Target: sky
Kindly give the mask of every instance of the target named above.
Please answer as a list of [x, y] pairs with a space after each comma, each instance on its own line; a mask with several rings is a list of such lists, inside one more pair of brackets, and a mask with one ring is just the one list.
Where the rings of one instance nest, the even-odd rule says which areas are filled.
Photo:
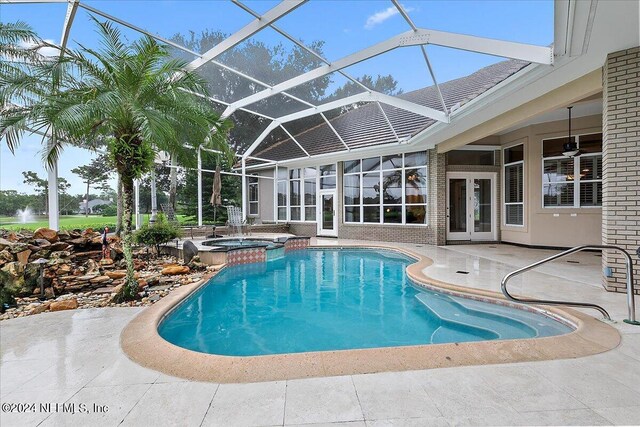
[[[404, 0], [402, 4], [418, 27], [539, 45], [550, 45], [553, 40], [553, 4], [552, 0], [520, 1], [420, 1]], [[277, 26], [306, 43], [323, 39], [325, 57], [333, 61], [411, 29], [389, 1], [347, 0], [312, 0], [277, 21]], [[106, 1], [86, 0], [86, 4], [166, 38], [170, 38], [177, 33], [186, 34], [207, 29], [233, 33], [252, 21], [254, 17], [228, 1], [194, 0], [173, 1], [151, 0], [126, 0]], [[418, 46], [398, 49], [347, 68], [346, 72], [355, 77], [363, 75], [392, 74], [404, 92], [431, 85], [432, 81]], [[9, 152], [3, 140], [0, 144], [0, 190], [13, 189], [28, 193], [34, 192], [22, 183], [22, 171], [33, 170], [44, 178], [46, 174], [40, 155], [41, 136], [27, 136], [14, 155]], [[42, 38], [59, 43], [67, 3], [49, 4], [4, 4], [0, 5], [0, 22], [24, 21], [31, 25]], [[429, 45], [427, 51], [437, 79], [439, 83], [467, 75], [483, 67], [501, 60], [495, 57]], [[88, 163], [95, 154], [77, 148], [67, 148], [63, 154], [59, 166], [59, 174], [72, 184], [70, 194], [84, 193], [84, 186], [79, 178], [70, 172], [72, 168]], [[75, 47], [79, 41], [88, 47], [97, 47], [94, 27], [86, 10], [79, 8], [70, 36], [70, 46]], [[287, 48], [293, 44], [272, 30], [268, 29], [255, 35], [254, 39], [273, 45], [281, 43]], [[250, 8], [262, 14], [279, 2], [270, 0], [243, 1]], [[123, 34], [130, 40], [135, 40], [139, 35], [131, 30], [122, 28]], [[252, 70], [240, 70], [250, 75]]]

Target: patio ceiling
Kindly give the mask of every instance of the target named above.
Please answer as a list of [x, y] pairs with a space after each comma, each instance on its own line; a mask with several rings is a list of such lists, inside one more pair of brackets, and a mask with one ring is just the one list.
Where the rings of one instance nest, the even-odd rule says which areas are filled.
[[[247, 3], [235, 0], [225, 3], [223, 12], [232, 8], [246, 16], [244, 25], [210, 48], [200, 52], [134, 24], [125, 19], [98, 8], [92, 0], [3, 0], [2, 3], [66, 3], [67, 8], [60, 39], [60, 45], [67, 45], [77, 12], [80, 8], [114, 22], [135, 32], [147, 35], [168, 45], [190, 58], [188, 67], [212, 81], [231, 75], [247, 84], [251, 89], [241, 95], [212, 90], [207, 99], [221, 106], [222, 116], [231, 118], [239, 112], [252, 114], [264, 123], [258, 134], [243, 142], [244, 150], [241, 154], [244, 163], [269, 136], [271, 142], [278, 142], [276, 135], [293, 140], [307, 159], [314, 156], [295, 139], [298, 132], [290, 126], [295, 121], [313, 116], [327, 125], [340, 143], [338, 151], [349, 152], [352, 148], [327, 117], [330, 112], [338, 112], [354, 104], [375, 104], [396, 144], [407, 143], [407, 138], [400, 138], [400, 131], [388, 117], [389, 106], [426, 118], [426, 122], [449, 123], [452, 111], [457, 109], [459, 105], [447, 105], [436, 78], [437, 67], [432, 66], [426, 47], [430, 45], [525, 61], [534, 64], [551, 65], [554, 60], [553, 47], [541, 46], [422, 28], [413, 21], [410, 10], [396, 0], [390, 0], [387, 6], [394, 8], [406, 23], [407, 31], [388, 38], [334, 60], [330, 60], [300, 39], [279, 26], [280, 21], [289, 14], [295, 18], [295, 11], [316, 2], [305, 0], [289, 0], [280, 2], [269, 10], [258, 12]], [[438, 105], [427, 106], [404, 97], [392, 96], [375, 90], [354, 77], [348, 68], [373, 58], [412, 47], [437, 93]], [[243, 43], [266, 32], [275, 35], [318, 63], [317, 67], [288, 75], [283, 79], [268, 81], [253, 69], [245, 68], [226, 59], [225, 54], [230, 54]], [[327, 76], [339, 78], [352, 84], [352, 92], [342, 97], [323, 96], [318, 99], [309, 99], [302, 94], [301, 88]], [[367, 146], [366, 142], [358, 144], [358, 150]]]

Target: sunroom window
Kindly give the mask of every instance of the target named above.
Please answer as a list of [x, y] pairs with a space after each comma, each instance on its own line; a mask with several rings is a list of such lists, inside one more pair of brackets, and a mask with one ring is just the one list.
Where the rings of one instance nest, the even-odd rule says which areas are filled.
[[426, 224], [427, 190], [427, 154], [424, 150], [422, 152], [373, 157], [343, 162], [344, 222], [349, 223], [417, 224]]

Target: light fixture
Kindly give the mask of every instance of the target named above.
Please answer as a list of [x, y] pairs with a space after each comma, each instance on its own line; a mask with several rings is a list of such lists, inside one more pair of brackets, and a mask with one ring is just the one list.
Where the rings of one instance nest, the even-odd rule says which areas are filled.
[[568, 111], [568, 122], [569, 126], [568, 137], [568, 142], [563, 144], [563, 156], [570, 158], [572, 158], [579, 155], [579, 152], [577, 144], [572, 138], [571, 131], [571, 113], [573, 106], [567, 107]]

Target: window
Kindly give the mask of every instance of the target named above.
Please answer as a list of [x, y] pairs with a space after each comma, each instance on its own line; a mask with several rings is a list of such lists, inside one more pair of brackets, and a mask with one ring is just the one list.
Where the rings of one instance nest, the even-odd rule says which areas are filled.
[[573, 158], [564, 157], [562, 153], [564, 143], [569, 142], [568, 138], [559, 138], [543, 140], [542, 180], [543, 202], [543, 207], [593, 207], [602, 205], [602, 134], [579, 135], [571, 138], [577, 143], [580, 155]]
[[447, 153], [447, 165], [480, 165], [493, 166], [495, 163], [495, 150], [475, 150], [452, 150]]
[[304, 206], [304, 221], [316, 221], [316, 187], [317, 185], [316, 180], [317, 174], [315, 168], [304, 168], [303, 176], [304, 194], [304, 198], [303, 202]]
[[[278, 221], [316, 221], [317, 168], [313, 167], [295, 168], [291, 169], [281, 168], [278, 169], [277, 195], [277, 215]], [[335, 165], [333, 165], [333, 173], [329, 166], [325, 167], [325, 177], [333, 182], [334, 189], [335, 187]], [[330, 185], [330, 183], [325, 182], [325, 186]]]
[[511, 225], [520, 226], [524, 225], [524, 200], [523, 196], [524, 190], [524, 145], [520, 144], [512, 147], [505, 148], [503, 152], [504, 160], [504, 197], [505, 225]]
[[343, 163], [343, 175], [344, 219], [346, 223], [420, 224], [426, 224], [427, 190], [427, 155], [426, 150], [422, 152], [375, 157], [359, 160], [347, 161]]
[[259, 208], [258, 197], [259, 190], [258, 181], [258, 177], [248, 177], [248, 186], [249, 208], [249, 215], [258, 215], [258, 206]]
[[285, 168], [278, 168], [277, 179], [277, 221], [287, 221], [288, 191], [288, 170]]

